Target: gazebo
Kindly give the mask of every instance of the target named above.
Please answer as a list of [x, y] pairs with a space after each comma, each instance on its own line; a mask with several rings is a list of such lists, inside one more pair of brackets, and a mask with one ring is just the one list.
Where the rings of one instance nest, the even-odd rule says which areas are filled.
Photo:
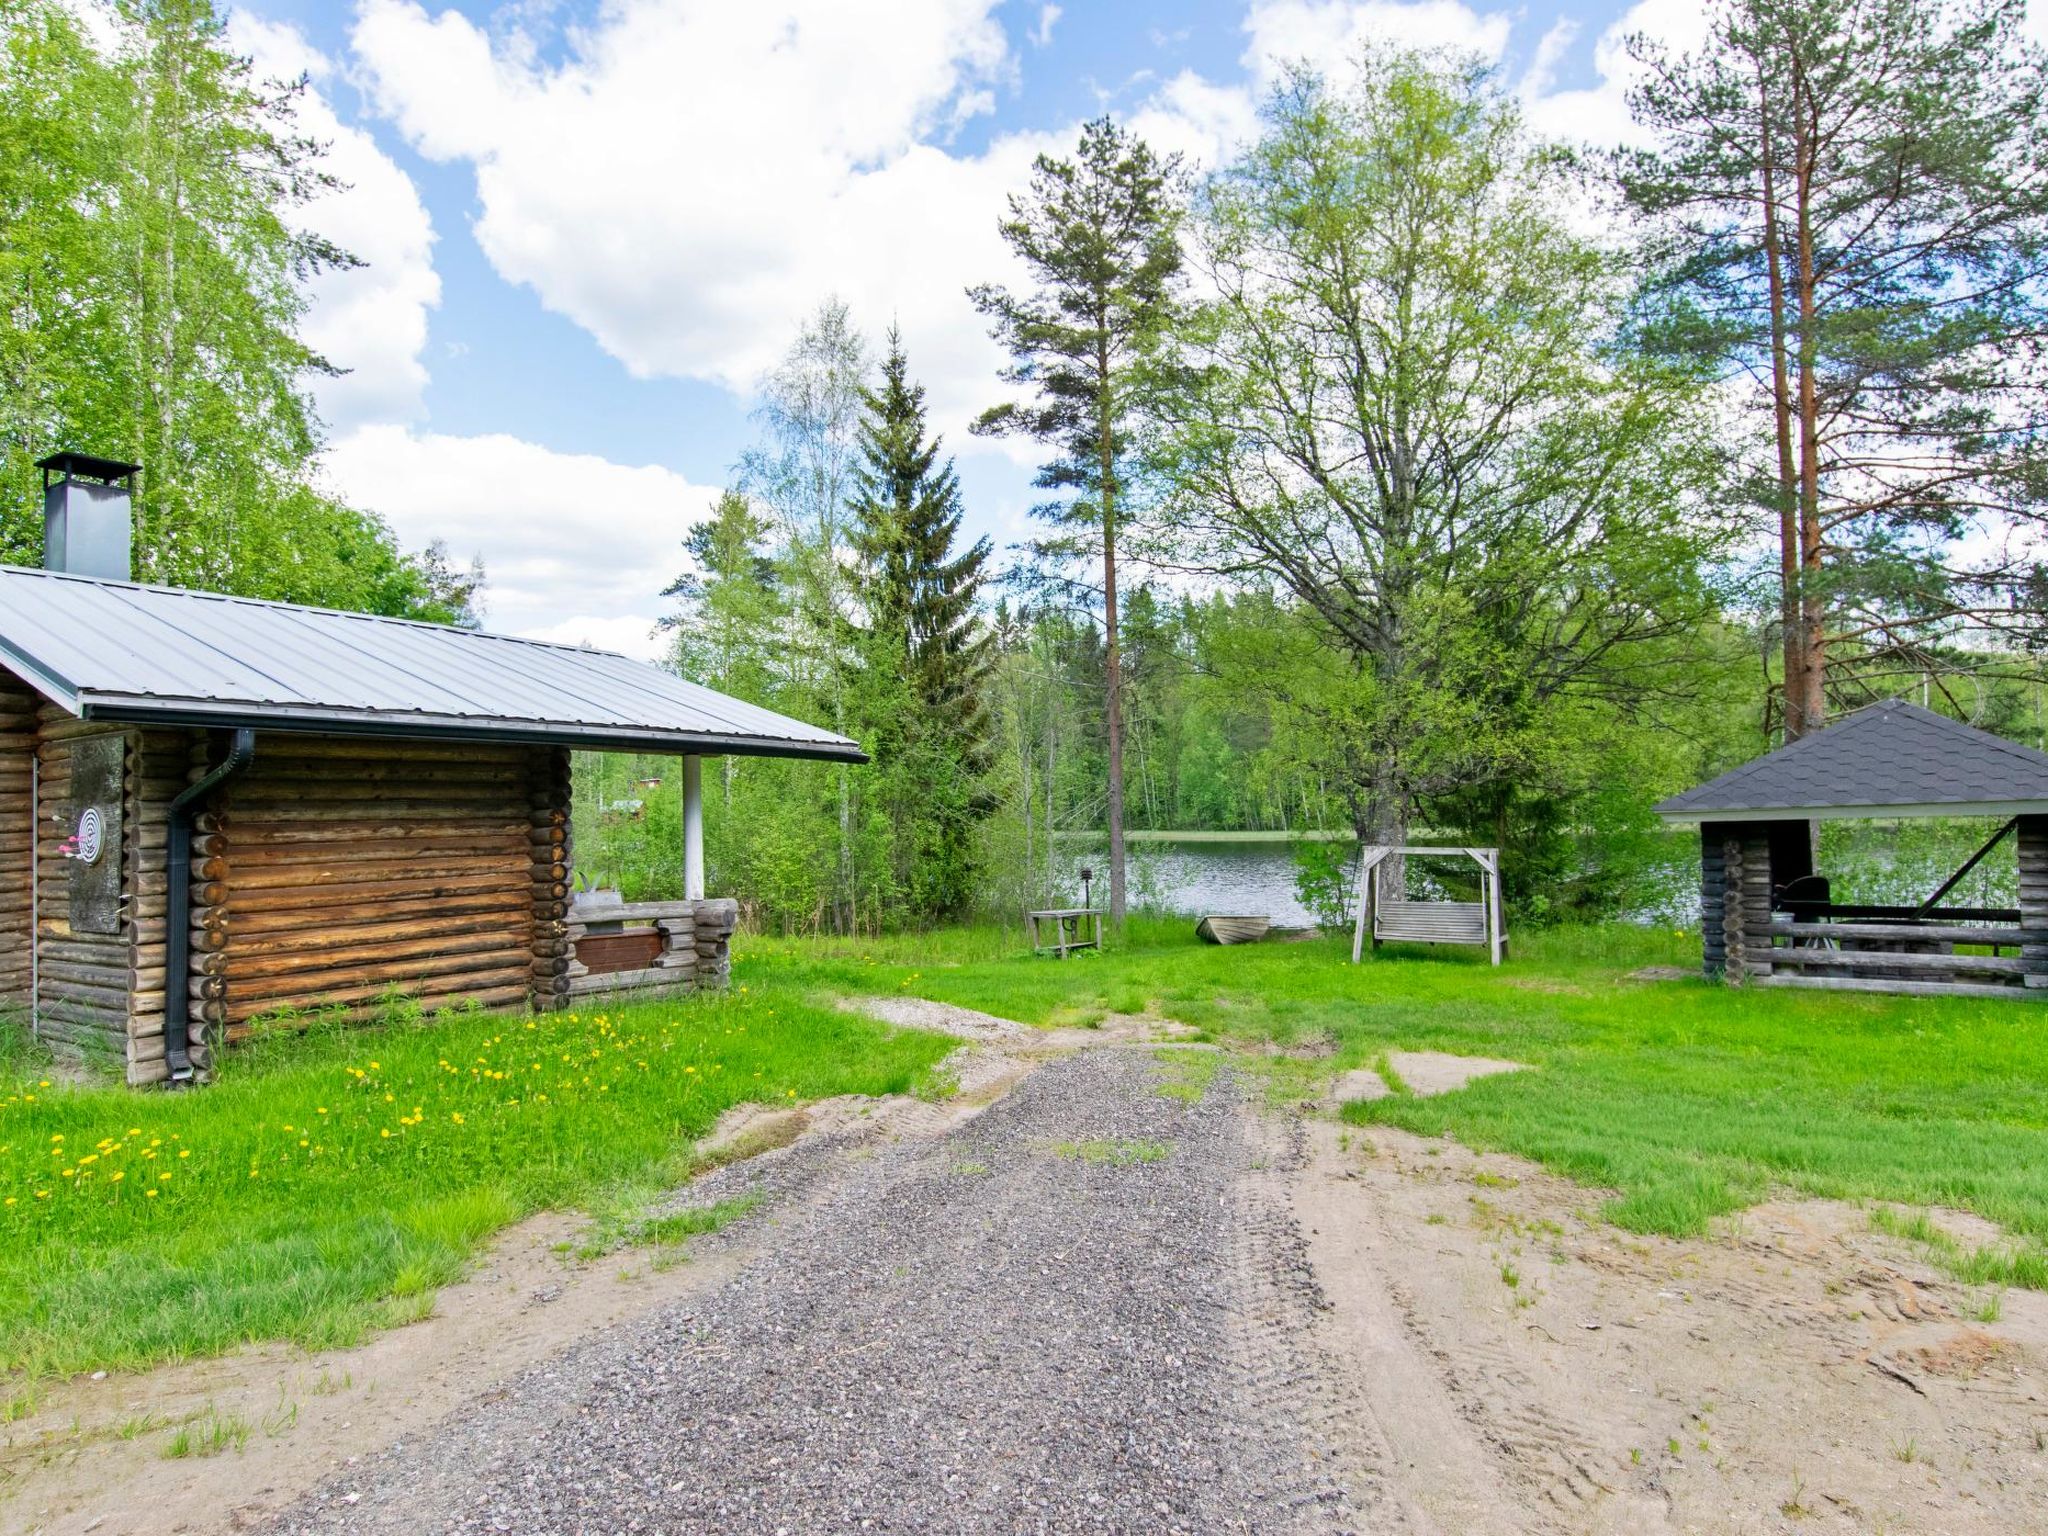
[[[2021, 996], [2048, 987], [2048, 755], [1898, 699], [1870, 705], [1822, 729], [1657, 805], [1667, 824], [1698, 823], [1701, 839], [1704, 972], [1727, 983], [1966, 996]], [[1837, 904], [1815, 858], [1815, 823], [1824, 819], [1905, 819], [1982, 818], [1997, 823], [1987, 842], [1945, 882], [1915, 906]], [[1991, 909], [1942, 904], [1945, 897], [2010, 835], [2017, 840], [2019, 907]]]

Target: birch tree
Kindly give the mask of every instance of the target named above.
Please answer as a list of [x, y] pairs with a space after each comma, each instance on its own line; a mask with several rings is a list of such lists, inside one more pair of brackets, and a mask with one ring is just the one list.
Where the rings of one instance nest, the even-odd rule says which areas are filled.
[[1431, 56], [1374, 51], [1345, 91], [1301, 69], [1270, 100], [1260, 141], [1204, 188], [1194, 217], [1199, 281], [1209, 292], [1156, 372], [1154, 456], [1180, 561], [1227, 580], [1273, 585], [1303, 618], [1325, 664], [1281, 669], [1293, 713], [1319, 720], [1362, 837], [1401, 843], [1417, 797], [1516, 769], [1560, 697], [1595, 690], [1627, 709], [1673, 679], [1641, 644], [1697, 624], [1712, 598], [1696, 575], [1713, 542], [1703, 494], [1712, 465], [1689, 405], [1694, 379], [1632, 355], [1622, 342], [1629, 293], [1623, 260], [1569, 228], [1558, 208], [1571, 190], [1568, 164], [1529, 140], [1514, 108], [1477, 68]]

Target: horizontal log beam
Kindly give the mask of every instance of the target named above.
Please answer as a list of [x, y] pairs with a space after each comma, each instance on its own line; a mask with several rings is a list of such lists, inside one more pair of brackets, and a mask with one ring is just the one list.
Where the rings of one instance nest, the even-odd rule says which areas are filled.
[[1975, 974], [2024, 974], [2025, 963], [2020, 957], [1953, 954], [1923, 954], [1862, 951], [1775, 948], [1755, 952], [1750, 958], [1753, 963], [1766, 963], [1773, 967], [1829, 970], [1882, 969], [1935, 972], [1965, 971]]
[[2013, 946], [2028, 942], [2048, 942], [2048, 929], [1954, 925], [1911, 926], [1903, 923], [1858, 922], [1802, 922], [1773, 919], [1765, 929], [1751, 929], [1779, 937], [1858, 938], [1986, 944]]
[[1917, 996], [1940, 996], [1978, 998], [2024, 999], [2048, 996], [2025, 988], [1988, 984], [1838, 976], [1773, 975], [1752, 978], [1750, 985], [1786, 989], [1856, 991]]

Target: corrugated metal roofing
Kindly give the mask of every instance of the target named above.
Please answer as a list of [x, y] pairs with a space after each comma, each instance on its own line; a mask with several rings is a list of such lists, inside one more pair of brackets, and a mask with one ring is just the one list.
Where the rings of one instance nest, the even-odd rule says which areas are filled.
[[1869, 705], [1829, 726], [1657, 805], [1665, 820], [1831, 818], [1862, 816], [2008, 815], [2048, 813], [2048, 755], [1899, 699]]
[[863, 760], [856, 742], [727, 696], [615, 653], [296, 605], [0, 565], [0, 662], [71, 713], [87, 718], [486, 740], [529, 740], [598, 748]]

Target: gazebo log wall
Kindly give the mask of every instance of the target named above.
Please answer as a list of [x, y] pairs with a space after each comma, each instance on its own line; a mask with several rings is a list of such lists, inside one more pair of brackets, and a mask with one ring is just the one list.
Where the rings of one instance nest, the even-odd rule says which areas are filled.
[[2048, 816], [2023, 816], [2016, 824], [2020, 903], [2018, 909], [1832, 907], [1816, 913], [1775, 910], [1774, 892], [1788, 880], [1813, 871], [1805, 824], [1778, 822], [1702, 822], [1702, 963], [1707, 976], [1737, 987], [1745, 984], [1918, 994], [2013, 997], [2048, 988]]

